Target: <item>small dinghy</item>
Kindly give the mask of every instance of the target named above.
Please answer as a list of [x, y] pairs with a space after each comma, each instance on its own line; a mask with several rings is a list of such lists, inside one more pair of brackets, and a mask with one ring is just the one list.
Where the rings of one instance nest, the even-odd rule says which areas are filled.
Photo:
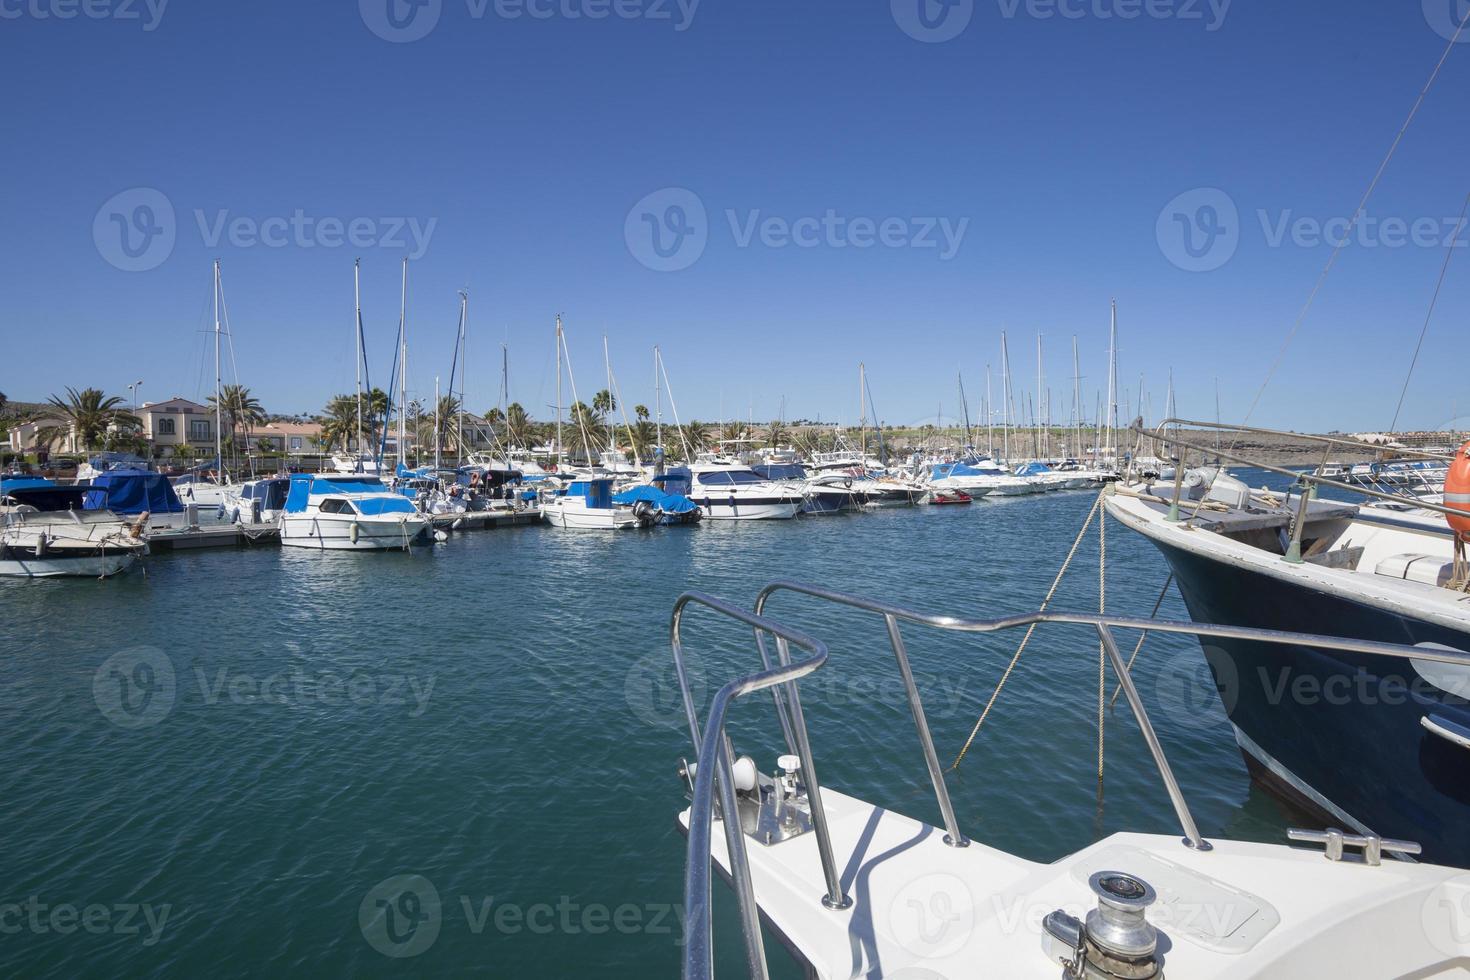
[[954, 505], [968, 505], [974, 500], [969, 494], [958, 490], [932, 490], [923, 501], [931, 506]]

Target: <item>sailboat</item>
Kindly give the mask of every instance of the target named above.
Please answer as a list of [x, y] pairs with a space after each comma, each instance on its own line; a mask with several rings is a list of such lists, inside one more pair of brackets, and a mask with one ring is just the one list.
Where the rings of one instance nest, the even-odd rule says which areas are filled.
[[360, 295], [360, 260], [355, 260], [354, 266], [355, 323], [356, 349], [355, 355], [356, 371], [356, 419], [357, 451], [355, 455], [349, 452], [336, 453], [331, 456], [333, 469], [340, 474], [366, 474], [377, 475], [380, 471], [380, 464], [376, 455], [367, 453], [364, 425], [364, 397], [365, 345]]

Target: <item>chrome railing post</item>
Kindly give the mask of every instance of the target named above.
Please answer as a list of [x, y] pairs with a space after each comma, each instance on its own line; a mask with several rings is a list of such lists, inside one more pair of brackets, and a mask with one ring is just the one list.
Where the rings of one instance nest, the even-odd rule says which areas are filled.
[[942, 772], [920, 696], [918, 692], [896, 617], [886, 613], [884, 617], [892, 647], [902, 676], [908, 701], [947, 832], [943, 842], [954, 847], [966, 847], [971, 842], [961, 833]]
[[734, 756], [731, 741], [721, 731], [718, 780], [730, 871], [741, 914], [743, 939], [752, 980], [767, 980], [768, 976], [758, 910], [736, 795], [733, 772]]
[[[771, 693], [788, 751], [792, 754], [798, 754], [787, 702], [783, 699], [782, 686], [778, 685], [771, 688]], [[768, 670], [773, 667], [764, 642], [761, 630], [757, 629], [754, 632], [763, 667]], [[780, 666], [784, 666], [788, 664], [784, 659]]]
[[1176, 778], [1171, 769], [1110, 628], [1104, 623], [1098, 622], [1097, 632], [1130, 705], [1155, 762], [1185, 834], [1184, 845], [1202, 851], [1212, 850], [1211, 845], [1201, 837]]
[[[794, 681], [786, 685], [797, 744], [797, 753], [801, 761], [801, 779], [806, 785], [813, 826], [828, 890], [821, 900], [828, 909], [840, 910], [850, 908], [853, 901], [844, 894], [833, 851], [829, 828], [800, 701], [797, 686]], [[777, 635], [777, 651], [784, 667], [789, 663], [789, 650], [785, 638]]]

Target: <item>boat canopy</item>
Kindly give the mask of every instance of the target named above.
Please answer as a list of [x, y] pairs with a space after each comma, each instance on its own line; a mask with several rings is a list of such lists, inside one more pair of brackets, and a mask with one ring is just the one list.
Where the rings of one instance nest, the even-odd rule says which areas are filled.
[[752, 470], [764, 479], [772, 481], [782, 481], [787, 480], [804, 481], [808, 476], [804, 468], [798, 463], [769, 463], [752, 466]]
[[663, 489], [666, 493], [687, 495], [692, 489], [693, 476], [688, 467], [681, 466], [667, 469], [662, 474], [654, 476], [650, 482]]
[[1018, 467], [1015, 472], [1019, 476], [1033, 476], [1053, 473], [1053, 471], [1043, 463], [1037, 462], [1031, 462]]
[[17, 486], [11, 481], [0, 482], [0, 499], [7, 499], [14, 504], [30, 506], [41, 512], [55, 512], [85, 509], [85, 496], [89, 489], [89, 485], [71, 486], [58, 486], [50, 481], [40, 480], [29, 486]]
[[6, 494], [13, 490], [56, 486], [54, 481], [46, 478], [22, 475], [0, 477], [0, 494]]
[[565, 491], [565, 495], [585, 497], [588, 508], [597, 509], [609, 509], [613, 507], [612, 492], [612, 479], [588, 479], [573, 481]]
[[100, 452], [89, 458], [88, 463], [93, 469], [99, 472], [114, 470], [148, 470], [150, 464], [144, 459], [137, 455], [131, 453], [106, 451]]
[[416, 509], [410, 501], [397, 494], [390, 493], [379, 478], [360, 474], [352, 474], [341, 477], [332, 477], [309, 474], [293, 474], [284, 509], [288, 513], [303, 513], [308, 509], [309, 497], [334, 494], [351, 495], [373, 495], [355, 499], [354, 504], [359, 513], [370, 516], [388, 513], [415, 513]]
[[651, 503], [664, 514], [683, 514], [692, 512], [698, 509], [694, 502], [681, 494], [667, 493], [652, 485], [639, 485], [622, 492], [612, 498], [613, 503], [623, 505], [631, 505], [643, 502]]
[[284, 506], [289, 490], [290, 480], [286, 477], [277, 477], [258, 480], [244, 484], [239, 493], [239, 499], [250, 501], [259, 501], [261, 510], [279, 510]]
[[167, 478], [158, 472], [138, 469], [111, 469], [96, 475], [85, 498], [85, 508], [89, 510], [109, 510], [119, 514], [139, 514], [146, 512], [153, 514], [180, 513], [186, 510]]

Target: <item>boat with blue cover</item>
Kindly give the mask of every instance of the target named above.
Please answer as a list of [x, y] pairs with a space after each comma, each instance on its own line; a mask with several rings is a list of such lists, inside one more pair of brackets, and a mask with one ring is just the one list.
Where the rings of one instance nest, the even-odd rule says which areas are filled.
[[388, 489], [379, 478], [367, 474], [337, 475], [294, 474], [290, 478], [290, 486], [284, 508], [279, 518], [280, 538], [282, 546], [313, 548], [319, 550], [379, 550], [400, 548], [404, 550], [429, 527], [430, 519], [419, 511], [409, 499]]
[[629, 488], [613, 496], [612, 500], [615, 505], [631, 507], [635, 515], [644, 523], [666, 525], [689, 524], [697, 523], [703, 517], [700, 508], [689, 498], [681, 494], [669, 492], [653, 484], [644, 484]]
[[131, 522], [102, 507], [86, 507], [87, 497], [93, 492], [89, 486], [59, 486], [53, 480], [23, 476], [0, 477], [0, 576], [29, 578], [70, 576], [107, 577], [128, 569], [148, 550], [142, 531], [144, 518]]
[[572, 529], [619, 530], [637, 527], [642, 522], [631, 505], [615, 503], [613, 497], [613, 482], [611, 478], [598, 477], [574, 480], [567, 486], [543, 496], [541, 503], [542, 517], [555, 527]]

